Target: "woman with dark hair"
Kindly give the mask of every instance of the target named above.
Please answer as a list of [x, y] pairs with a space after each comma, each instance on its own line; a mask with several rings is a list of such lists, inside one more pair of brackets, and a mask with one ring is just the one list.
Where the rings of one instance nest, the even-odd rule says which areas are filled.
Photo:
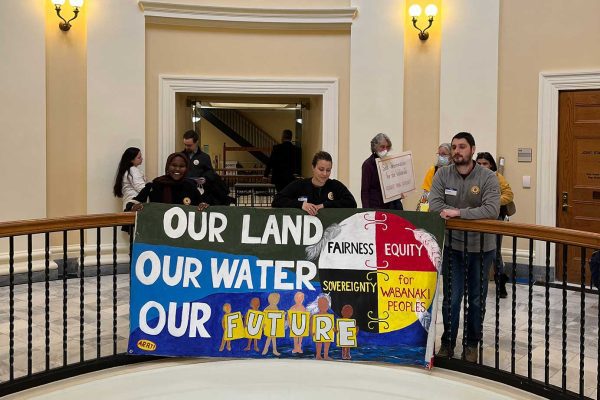
[[[507, 204], [513, 201], [514, 195], [510, 186], [504, 177], [497, 170], [497, 165], [493, 156], [488, 152], [479, 152], [476, 157], [476, 162], [481, 166], [489, 169], [495, 172], [499, 182], [500, 188], [500, 213], [498, 219], [503, 221], [507, 215]], [[506, 284], [508, 277], [504, 271], [504, 263], [501, 254], [502, 235], [497, 235], [496, 258], [495, 266], [498, 277], [496, 282], [499, 286], [499, 298], [507, 298]]]
[[201, 194], [195, 181], [185, 178], [189, 165], [188, 157], [181, 153], [174, 153], [168, 156], [165, 168], [165, 175], [158, 177], [148, 184], [145, 187], [133, 200], [127, 204], [126, 210], [137, 211], [143, 209], [143, 205], [146, 201], [171, 204], [190, 205], [198, 206], [198, 210], [203, 210], [208, 207], [210, 199], [206, 191]]
[[371, 151], [371, 155], [362, 163], [361, 194], [362, 208], [389, 209], [403, 210], [403, 207], [400, 199], [384, 203], [382, 193], [381, 186], [376, 164], [376, 159], [385, 157], [391, 149], [392, 143], [389, 137], [384, 133], [379, 133], [370, 141]]
[[139, 167], [143, 161], [141, 150], [135, 147], [129, 147], [124, 152], [119, 163], [114, 183], [113, 192], [115, 196], [123, 199], [123, 208], [146, 186], [146, 179], [143, 172]]
[[314, 156], [312, 162], [313, 177], [294, 181], [287, 185], [283, 190], [276, 194], [271, 207], [278, 208], [299, 208], [314, 216], [323, 208], [356, 208], [357, 204], [353, 196], [344, 184], [334, 179], [329, 179], [332, 167], [332, 158], [330, 154], [324, 151], [319, 151]]

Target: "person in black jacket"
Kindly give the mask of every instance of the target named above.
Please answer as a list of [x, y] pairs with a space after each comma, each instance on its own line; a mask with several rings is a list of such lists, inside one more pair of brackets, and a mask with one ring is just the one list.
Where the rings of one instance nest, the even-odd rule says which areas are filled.
[[294, 181], [288, 185], [280, 192], [276, 194], [271, 207], [278, 208], [300, 208], [313, 216], [317, 214], [320, 209], [325, 208], [356, 208], [357, 204], [353, 196], [344, 184], [334, 179], [328, 179], [331, 173], [332, 163], [332, 158], [330, 154], [323, 151], [319, 151], [314, 156], [312, 161], [313, 171], [313, 177]]
[[209, 192], [200, 193], [198, 189], [195, 181], [185, 178], [189, 165], [188, 158], [182, 153], [174, 153], [168, 156], [165, 168], [165, 175], [159, 177], [147, 184], [133, 200], [127, 204], [126, 211], [138, 211], [143, 208], [143, 204], [147, 201], [171, 204], [192, 205], [198, 206], [199, 211], [207, 208], [212, 201]]
[[184, 150], [182, 151], [188, 158], [189, 163], [186, 175], [189, 178], [196, 178], [203, 177], [207, 171], [213, 170], [210, 156], [201, 150], [199, 144], [199, 134], [193, 130], [189, 130], [184, 133], [183, 138]]
[[272, 152], [264, 172], [264, 177], [267, 178], [272, 171], [271, 181], [275, 186], [278, 193], [301, 174], [301, 149], [291, 142], [292, 136], [292, 131], [287, 129], [282, 132], [281, 142], [283, 143], [273, 146]]

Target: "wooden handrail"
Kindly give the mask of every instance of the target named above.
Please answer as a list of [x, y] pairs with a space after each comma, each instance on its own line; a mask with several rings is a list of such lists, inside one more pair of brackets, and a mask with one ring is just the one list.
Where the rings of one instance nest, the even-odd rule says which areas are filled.
[[575, 230], [537, 225], [508, 222], [492, 220], [475, 220], [451, 219], [446, 222], [446, 228], [464, 231], [472, 231], [516, 236], [522, 238], [540, 240], [597, 249], [600, 248], [600, 234]]
[[111, 214], [99, 214], [80, 216], [74, 216], [55, 218], [28, 220], [5, 222], [0, 222], [0, 238], [4, 237], [53, 232], [94, 228], [125, 225], [130, 225], [135, 223], [135, 213], [126, 212]]
[[[600, 249], [600, 234], [567, 229], [528, 224], [490, 220], [471, 220], [451, 219], [446, 222], [446, 228], [463, 231], [472, 231], [499, 234], [529, 239], [541, 240], [589, 248]], [[0, 222], [0, 237], [16, 236], [52, 232], [124, 225], [130, 225], [135, 223], [135, 213], [116, 213], [114, 214], [101, 214], [44, 219], [4, 222]]]

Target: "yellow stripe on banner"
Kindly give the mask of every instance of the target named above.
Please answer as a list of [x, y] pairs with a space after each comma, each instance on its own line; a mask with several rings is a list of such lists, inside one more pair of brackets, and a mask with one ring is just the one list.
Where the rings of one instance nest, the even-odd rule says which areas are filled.
[[264, 323], [264, 335], [268, 337], [285, 337], [285, 311], [267, 310], [269, 311], [264, 311], [265, 316]]
[[357, 347], [357, 333], [358, 331], [356, 321], [355, 319], [348, 319], [340, 318], [336, 320], [336, 326], [337, 336], [336, 345], [339, 347]]
[[420, 313], [426, 313], [432, 302], [435, 292], [437, 280], [437, 272], [409, 271], [402, 271], [386, 270], [384, 273], [378, 274], [378, 304], [379, 332], [389, 332], [402, 329], [412, 324], [417, 321]]
[[224, 331], [226, 340], [230, 340], [241, 339], [245, 337], [245, 330], [242, 316], [241, 312], [237, 312], [233, 313], [225, 314], [223, 318], [224, 324]]
[[263, 325], [265, 316], [263, 312], [254, 310], [248, 310], [245, 323], [246, 329], [246, 337], [250, 339], [262, 339]]
[[332, 342], [334, 341], [335, 326], [334, 322], [334, 318], [333, 314], [318, 314], [313, 316], [312, 325], [312, 333], [313, 341], [317, 343]]
[[310, 335], [309, 327], [310, 328], [309, 322], [310, 320], [310, 312], [294, 311], [288, 311], [288, 321], [290, 329], [289, 337], [306, 337]]

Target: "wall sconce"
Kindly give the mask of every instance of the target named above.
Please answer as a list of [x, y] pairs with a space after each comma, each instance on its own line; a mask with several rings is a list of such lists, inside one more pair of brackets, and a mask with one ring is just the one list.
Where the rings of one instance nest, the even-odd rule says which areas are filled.
[[438, 10], [436, 6], [432, 4], [428, 5], [425, 9], [425, 13], [428, 17], [428, 25], [425, 29], [421, 30], [417, 25], [417, 19], [421, 14], [422, 10], [420, 6], [416, 4], [410, 6], [409, 10], [409, 14], [412, 18], [413, 25], [419, 32], [418, 36], [420, 40], [424, 41], [428, 39], [429, 35], [427, 31], [432, 25], [434, 18], [437, 14]]
[[70, 22], [76, 19], [79, 13], [79, 9], [83, 4], [83, 0], [69, 0], [70, 5], [73, 7], [73, 11], [74, 15], [72, 19], [66, 20], [61, 15], [61, 7], [65, 2], [65, 0], [51, 0], [55, 6], [55, 10], [58, 16], [63, 22], [59, 22], [59, 28], [63, 31], [68, 31], [71, 27]]

